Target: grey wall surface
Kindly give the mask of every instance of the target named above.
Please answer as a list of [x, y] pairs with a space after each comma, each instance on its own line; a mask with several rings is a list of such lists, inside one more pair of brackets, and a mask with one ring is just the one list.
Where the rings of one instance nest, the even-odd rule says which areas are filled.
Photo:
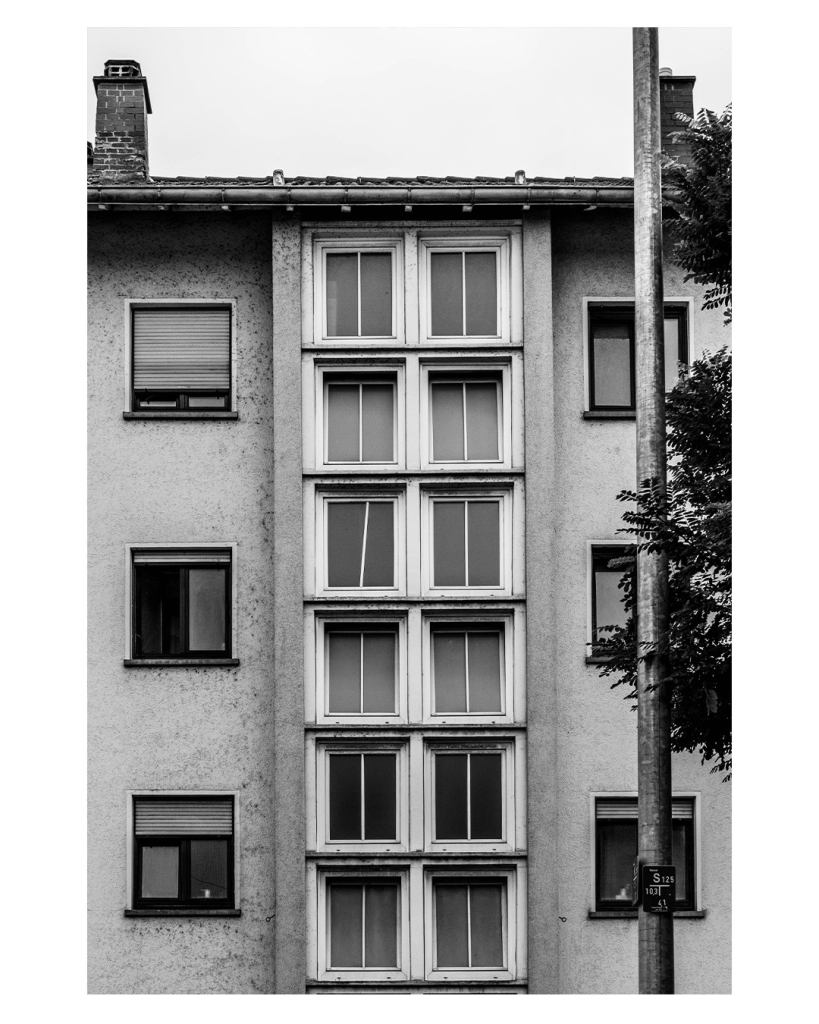
[[[110, 214], [89, 220], [89, 622], [89, 991], [96, 993], [273, 992], [275, 921], [264, 921], [274, 910], [273, 730], [274, 662], [270, 638], [273, 615], [273, 359], [269, 216]], [[126, 790], [238, 790], [241, 918], [126, 918]], [[130, 542], [237, 542], [239, 668], [124, 668], [126, 616], [125, 543]], [[162, 298], [235, 299], [237, 312], [238, 421], [123, 421], [126, 381], [124, 300]]]

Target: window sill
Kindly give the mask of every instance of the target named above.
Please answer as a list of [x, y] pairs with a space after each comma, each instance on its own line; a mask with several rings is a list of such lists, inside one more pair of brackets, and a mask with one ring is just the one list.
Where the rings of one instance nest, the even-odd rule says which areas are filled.
[[202, 659], [190, 658], [168, 659], [150, 659], [124, 659], [123, 663], [125, 667], [137, 668], [142, 667], [217, 667], [237, 666], [241, 663], [238, 658], [222, 658]]
[[614, 659], [615, 655], [611, 654], [612, 655], [589, 655], [585, 657], [585, 663], [588, 665], [595, 665], [608, 663]]
[[[589, 919], [636, 919], [638, 915], [638, 909], [590, 911], [588, 913]], [[673, 918], [691, 918], [702, 919], [706, 917], [707, 911], [703, 910], [677, 910], [673, 912]]]
[[226, 908], [215, 909], [195, 908], [169, 908], [137, 909], [125, 908], [124, 917], [237, 917], [241, 916], [241, 910]]
[[130, 420], [238, 420], [238, 411], [221, 411], [217, 410], [211, 411], [187, 410], [141, 410], [139, 411], [123, 411], [123, 419]]
[[622, 420], [636, 420], [636, 412], [633, 410], [602, 410], [588, 411], [583, 411], [583, 420], [590, 420], [617, 419]]

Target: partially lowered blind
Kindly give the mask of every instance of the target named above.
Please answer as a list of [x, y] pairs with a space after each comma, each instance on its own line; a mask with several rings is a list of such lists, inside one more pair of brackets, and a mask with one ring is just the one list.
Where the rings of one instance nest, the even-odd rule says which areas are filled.
[[188, 564], [192, 563], [203, 564], [229, 564], [231, 560], [231, 553], [229, 549], [142, 549], [133, 552], [133, 564]]
[[133, 309], [133, 383], [135, 389], [160, 390], [228, 390], [230, 383], [230, 308], [208, 308], [173, 309], [139, 308]]
[[233, 798], [215, 799], [155, 799], [135, 798], [135, 835], [233, 835]]
[[[638, 811], [636, 799], [622, 798], [605, 799], [596, 800], [596, 818], [601, 819], [631, 819], [636, 820]], [[693, 819], [693, 801], [689, 799], [672, 800], [672, 819]]]

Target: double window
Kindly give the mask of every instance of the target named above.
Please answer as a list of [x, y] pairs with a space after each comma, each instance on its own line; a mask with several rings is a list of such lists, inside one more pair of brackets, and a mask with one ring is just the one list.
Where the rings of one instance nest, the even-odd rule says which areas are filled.
[[394, 374], [370, 374], [363, 376], [325, 375], [324, 442], [325, 462], [329, 465], [342, 464], [391, 464], [396, 462], [397, 456], [396, 378]]
[[398, 585], [398, 570], [396, 537], [397, 519], [397, 498], [375, 495], [373, 496], [325, 498], [323, 504], [325, 524], [324, 554], [326, 570], [326, 589], [331, 590], [394, 590]]
[[151, 910], [205, 910], [234, 908], [234, 797], [160, 796], [133, 797], [134, 862], [132, 905], [134, 909]]
[[[633, 305], [616, 305], [590, 304], [588, 310], [588, 326], [589, 410], [603, 412], [634, 411], [636, 379], [635, 318]], [[688, 333], [687, 306], [667, 304], [665, 308], [664, 326], [665, 380], [666, 391], [671, 390], [678, 379], [680, 365], [688, 363]]]
[[225, 305], [187, 305], [163, 306], [133, 305], [131, 311], [132, 410], [137, 411], [196, 411], [203, 412], [230, 411], [231, 404], [231, 308]]
[[[594, 895], [596, 911], [631, 909], [633, 892], [633, 865], [638, 851], [637, 824], [638, 809], [636, 797], [620, 796], [598, 796], [594, 799], [595, 869], [595, 884]], [[697, 909], [695, 850], [695, 799], [691, 797], [674, 797], [672, 801], [672, 862], [676, 869], [676, 910]]]
[[231, 549], [193, 548], [164, 547], [132, 550], [132, 629], [131, 658], [136, 661], [150, 659], [230, 659], [232, 655], [231, 622]]

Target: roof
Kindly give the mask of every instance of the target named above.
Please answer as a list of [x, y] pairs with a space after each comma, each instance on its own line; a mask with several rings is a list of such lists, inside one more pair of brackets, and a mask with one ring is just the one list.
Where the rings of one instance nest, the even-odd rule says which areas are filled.
[[[364, 175], [356, 177], [299, 175], [294, 177], [283, 177], [284, 187], [398, 187], [493, 187], [529, 185], [559, 187], [569, 185], [584, 185], [621, 187], [633, 185], [633, 179], [629, 177], [603, 177], [581, 178], [570, 176], [559, 178], [536, 176], [517, 182], [514, 176], [503, 177], [481, 176], [474, 177], [413, 175], [381, 177]], [[274, 183], [274, 175], [263, 177], [215, 177], [179, 176], [173, 177], [151, 176], [150, 183], [161, 186], [172, 186], [176, 184], [187, 186], [272, 187]]]

